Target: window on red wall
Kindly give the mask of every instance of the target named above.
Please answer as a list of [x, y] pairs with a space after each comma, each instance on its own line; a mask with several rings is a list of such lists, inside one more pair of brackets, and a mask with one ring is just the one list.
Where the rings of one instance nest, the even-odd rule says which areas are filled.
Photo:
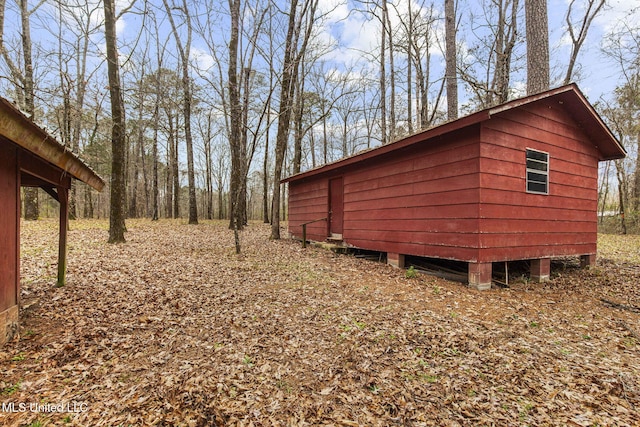
[[543, 194], [549, 194], [549, 155], [548, 153], [531, 149], [526, 149], [526, 189], [528, 193]]

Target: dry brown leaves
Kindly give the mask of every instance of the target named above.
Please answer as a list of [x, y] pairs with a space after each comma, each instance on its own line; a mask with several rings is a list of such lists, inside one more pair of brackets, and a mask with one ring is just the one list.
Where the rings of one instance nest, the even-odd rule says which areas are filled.
[[[581, 271], [571, 265], [555, 265], [552, 282], [542, 285], [520, 281], [509, 288], [478, 292], [461, 285], [427, 276], [407, 280], [402, 270], [316, 248], [302, 249], [298, 241], [268, 241], [269, 228], [256, 222], [242, 233], [243, 255], [234, 255], [233, 236], [224, 223], [209, 222], [196, 226], [168, 221], [129, 221], [126, 245], [107, 245], [106, 221], [78, 221], [71, 224], [68, 286], [55, 289], [56, 225], [53, 221], [22, 224], [22, 276], [23, 288], [21, 338], [0, 349], [2, 405], [0, 425], [142, 426], [270, 425], [404, 425], [421, 426], [532, 425], [627, 426], [640, 425], [640, 314], [632, 309], [640, 306], [639, 238], [603, 236], [598, 266], [590, 271]], [[18, 410], [29, 403], [67, 404], [63, 412]], [[16, 413], [7, 412], [13, 402]]]

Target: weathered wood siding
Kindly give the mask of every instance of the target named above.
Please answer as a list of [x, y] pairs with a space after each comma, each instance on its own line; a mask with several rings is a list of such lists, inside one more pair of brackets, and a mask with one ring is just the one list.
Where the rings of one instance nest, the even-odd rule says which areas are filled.
[[293, 237], [301, 238], [302, 234], [302, 229], [301, 224], [312, 221], [316, 221], [307, 225], [307, 239], [319, 241], [324, 241], [328, 235], [328, 226], [326, 220], [318, 221], [315, 220], [328, 217], [328, 177], [319, 177], [310, 180], [298, 181], [289, 183], [289, 193], [288, 224], [289, 232]]
[[[0, 140], [0, 314], [18, 304], [18, 283], [19, 261], [18, 241], [19, 235], [19, 177], [17, 153], [16, 147], [11, 144]], [[4, 325], [0, 325], [0, 335], [1, 342], [5, 332]]]
[[[476, 260], [479, 242], [477, 233], [479, 213], [479, 126], [473, 126], [447, 136], [447, 140], [434, 143], [428, 141], [387, 156], [309, 179], [291, 182], [289, 186], [289, 232], [296, 237], [302, 237], [301, 224], [328, 216], [329, 180], [341, 175], [344, 183], [344, 210], [343, 241], [350, 245], [366, 249], [424, 256]], [[327, 222], [321, 221], [307, 225], [307, 238], [313, 240], [326, 240], [328, 233]]]
[[[482, 248], [479, 261], [494, 261], [541, 258], [568, 255], [595, 254], [597, 235], [597, 195], [598, 153], [596, 148], [568, 114], [556, 104], [535, 104], [508, 111], [483, 123], [481, 133], [480, 166], [480, 244]], [[549, 195], [526, 193], [526, 155], [524, 151], [528, 148], [549, 153]]]
[[[310, 172], [290, 181], [290, 231], [298, 237], [302, 233], [300, 224], [329, 216], [329, 179], [341, 177], [344, 183], [343, 240], [346, 244], [361, 248], [396, 253], [483, 263], [511, 260], [549, 258], [568, 255], [591, 255], [596, 253], [597, 235], [597, 193], [598, 161], [604, 158], [597, 145], [605, 144], [608, 158], [624, 155], [624, 151], [572, 87], [548, 98], [532, 97], [529, 102], [515, 101], [503, 108], [490, 109], [380, 148]], [[548, 153], [548, 194], [527, 193], [527, 149]], [[325, 221], [308, 225], [308, 239], [325, 240], [329, 231]]]
[[344, 227], [343, 238], [348, 244], [367, 249], [423, 256], [472, 260], [478, 257], [479, 179], [479, 126], [474, 126], [449, 134], [445, 140], [422, 142], [398, 153], [350, 170], [344, 176], [345, 188]]

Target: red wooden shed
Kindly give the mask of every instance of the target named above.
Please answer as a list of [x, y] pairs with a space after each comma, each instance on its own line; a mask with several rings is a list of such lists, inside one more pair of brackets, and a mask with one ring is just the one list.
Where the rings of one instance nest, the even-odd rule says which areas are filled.
[[549, 277], [551, 257], [581, 256], [583, 266], [595, 263], [597, 237], [598, 161], [623, 158], [626, 152], [575, 84], [571, 84], [484, 110], [413, 135], [398, 141], [284, 179], [289, 185], [289, 232], [294, 237], [302, 237], [302, 225], [307, 223], [307, 238], [315, 241], [337, 240], [348, 246], [385, 252], [389, 263], [403, 267], [405, 255], [457, 260], [468, 263], [469, 286], [484, 289], [491, 287], [492, 263], [517, 260], [531, 260], [531, 276], [542, 281]]
[[74, 155], [23, 114], [8, 101], [0, 97], [0, 346], [12, 337], [17, 328], [19, 309], [20, 287], [19, 268], [20, 230], [20, 186], [40, 187], [60, 202], [60, 231], [58, 277], [58, 284], [64, 284], [66, 265], [66, 241], [68, 210], [68, 194], [72, 178], [78, 179], [98, 190], [103, 189], [104, 183], [100, 177]]

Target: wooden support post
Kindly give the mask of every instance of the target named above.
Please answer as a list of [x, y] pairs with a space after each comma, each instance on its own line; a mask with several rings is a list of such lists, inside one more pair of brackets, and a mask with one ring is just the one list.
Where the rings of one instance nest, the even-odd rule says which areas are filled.
[[400, 268], [404, 268], [405, 266], [405, 255], [401, 254], [388, 252], [387, 255], [387, 264], [394, 266], [392, 267]]
[[538, 282], [543, 282], [549, 280], [550, 276], [550, 258], [543, 258], [531, 260], [530, 275], [532, 280]]
[[468, 265], [468, 275], [469, 287], [471, 287], [480, 290], [486, 290], [491, 288], [492, 280], [492, 262], [485, 263], [469, 262]]
[[587, 254], [585, 255], [581, 255], [580, 260], [580, 264], [581, 268], [590, 268], [595, 266], [596, 264], [596, 254]]
[[57, 286], [61, 287], [65, 285], [66, 277], [66, 266], [67, 244], [68, 218], [68, 206], [69, 202], [68, 197], [68, 189], [63, 187], [58, 187], [58, 197], [60, 204], [59, 233], [58, 271]]

